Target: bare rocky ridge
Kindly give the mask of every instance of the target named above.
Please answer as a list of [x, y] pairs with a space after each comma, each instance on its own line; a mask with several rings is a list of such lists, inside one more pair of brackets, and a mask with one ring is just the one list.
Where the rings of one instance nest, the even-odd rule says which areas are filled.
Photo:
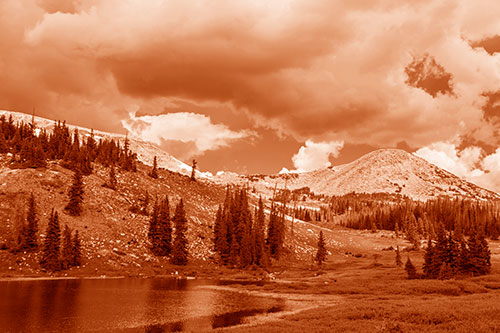
[[362, 193], [380, 193], [401, 194], [417, 200], [425, 200], [442, 196], [491, 200], [499, 200], [500, 196], [496, 193], [482, 188], [458, 177], [418, 157], [403, 150], [395, 149], [380, 149], [369, 153], [350, 163], [304, 173], [293, 173], [270, 176], [257, 176], [249, 177], [257, 187], [273, 187], [279, 181], [278, 187], [283, 187], [286, 179], [288, 189], [295, 189], [308, 186], [315, 194], [336, 195], [343, 195], [351, 192]]

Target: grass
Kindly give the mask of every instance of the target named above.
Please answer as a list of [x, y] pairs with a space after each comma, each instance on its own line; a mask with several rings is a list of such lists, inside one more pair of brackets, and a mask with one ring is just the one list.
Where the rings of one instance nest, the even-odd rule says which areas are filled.
[[[487, 276], [447, 280], [407, 280], [405, 270], [393, 266], [393, 253], [383, 253], [378, 260], [379, 265], [372, 265], [373, 259], [370, 255], [358, 258], [335, 256], [320, 270], [298, 269], [283, 271], [276, 282], [260, 286], [245, 286], [254, 292], [271, 293], [291, 299], [290, 294], [304, 296], [303, 300], [298, 302], [296, 298], [291, 303], [295, 310], [302, 308], [298, 313], [256, 319], [252, 324], [230, 328], [236, 332], [421, 332], [497, 332], [500, 325], [500, 275], [498, 268], [498, 259], [493, 261], [493, 273]], [[421, 268], [421, 253], [412, 252], [412, 259]]]

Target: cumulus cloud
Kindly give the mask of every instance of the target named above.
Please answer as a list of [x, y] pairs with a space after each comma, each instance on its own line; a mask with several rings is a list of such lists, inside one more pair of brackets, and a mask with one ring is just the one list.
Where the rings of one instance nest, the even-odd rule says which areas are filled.
[[473, 145], [462, 150], [458, 149], [456, 144], [452, 142], [437, 142], [428, 146], [418, 149], [414, 154], [454, 174], [475, 184], [494, 191], [500, 192], [500, 148], [487, 156], [481, 148]]
[[[334, 158], [338, 156], [344, 144], [342, 141], [320, 142], [314, 142], [311, 140], [307, 140], [304, 145], [299, 150], [292, 158], [293, 163], [296, 169], [292, 172], [304, 172], [331, 166], [331, 162], [329, 160], [330, 156], [334, 157]], [[279, 173], [285, 173], [290, 172], [285, 168]]]
[[245, 138], [253, 134], [248, 131], [233, 131], [223, 124], [213, 124], [210, 118], [204, 115], [192, 113], [181, 112], [150, 116], [136, 116], [135, 113], [131, 113], [129, 119], [122, 121], [122, 124], [132, 136], [155, 143], [163, 148], [175, 156], [183, 159], [187, 159], [196, 155], [200, 155], [209, 150], [214, 150], [228, 145], [233, 141]]
[[[157, 98], [178, 98], [195, 103], [212, 102], [231, 105], [238, 112], [248, 113], [259, 125], [275, 129], [300, 141], [311, 139], [315, 142], [338, 140], [353, 143], [369, 143], [376, 146], [392, 146], [403, 140], [413, 147], [426, 146], [434, 142], [445, 141], [457, 134], [470, 136], [496, 146], [500, 143], [497, 123], [488, 122], [482, 109], [500, 85], [500, 54], [470, 41], [484, 41], [500, 31], [500, 2], [491, 0], [478, 5], [471, 1], [401, 1], [385, 0], [363, 1], [298, 0], [258, 1], [215, 1], [69, 0], [0, 1], [0, 71], [2, 75], [0, 98], [2, 108], [29, 111], [35, 106], [40, 115], [61, 118], [80, 125], [115, 131], [121, 129], [121, 121], [128, 118], [129, 105], [141, 105], [146, 109], [155, 107]], [[404, 71], [412, 61], [427, 55], [443, 75], [429, 83], [428, 76], [415, 82]], [[433, 93], [426, 88], [427, 84], [433, 85], [447, 93]]]

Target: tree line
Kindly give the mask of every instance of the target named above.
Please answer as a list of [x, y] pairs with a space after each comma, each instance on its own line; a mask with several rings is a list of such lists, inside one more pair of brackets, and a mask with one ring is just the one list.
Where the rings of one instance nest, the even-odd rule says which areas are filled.
[[85, 140], [81, 138], [78, 129], [74, 130], [72, 135], [65, 122], [55, 121], [53, 130], [48, 132], [44, 129], [37, 129], [34, 120], [28, 124], [22, 122], [14, 123], [12, 115], [7, 120], [4, 114], [0, 118], [0, 153], [12, 153], [11, 165], [15, 167], [37, 168], [46, 166], [47, 161], [54, 160], [62, 160], [61, 165], [74, 171], [79, 170], [84, 176], [92, 173], [92, 162], [98, 163], [106, 167], [111, 166], [117, 166], [126, 171], [137, 171], [136, 154], [129, 149], [129, 142], [126, 137], [123, 146], [111, 139], [102, 139], [96, 141], [92, 130]]
[[388, 201], [380, 200], [375, 200], [367, 195], [357, 200], [350, 197], [348, 201], [341, 197], [332, 198], [332, 202], [348, 202], [347, 206], [335, 204], [331, 207], [341, 208], [339, 214], [334, 214], [340, 223], [349, 228], [371, 230], [389, 230], [404, 235], [417, 246], [420, 240], [430, 238], [435, 239], [437, 230], [441, 224], [446, 230], [458, 232], [468, 237], [477, 231], [494, 240], [498, 239], [500, 232], [500, 208], [497, 202], [474, 200], [458, 198], [453, 199], [445, 198], [440, 198], [423, 202], [412, 200], [406, 197], [401, 197], [397, 200]]
[[409, 279], [419, 278], [430, 279], [449, 279], [458, 276], [475, 276], [488, 274], [491, 269], [491, 253], [487, 242], [482, 232], [474, 231], [467, 239], [459, 232], [446, 232], [442, 226], [438, 231], [436, 241], [428, 240], [424, 255], [423, 275], [419, 275], [409, 256], [405, 266]]

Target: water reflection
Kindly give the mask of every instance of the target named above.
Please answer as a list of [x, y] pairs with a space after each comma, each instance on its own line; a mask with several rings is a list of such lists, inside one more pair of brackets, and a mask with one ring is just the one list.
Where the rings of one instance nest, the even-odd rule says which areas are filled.
[[200, 287], [219, 283], [207, 280], [143, 279], [133, 279], [122, 279], [19, 281], [0, 282], [0, 332], [55, 332], [108, 331], [140, 332], [191, 331], [229, 326], [239, 324], [244, 318], [258, 314], [282, 311], [284, 302], [277, 300], [246, 296], [236, 293]]

